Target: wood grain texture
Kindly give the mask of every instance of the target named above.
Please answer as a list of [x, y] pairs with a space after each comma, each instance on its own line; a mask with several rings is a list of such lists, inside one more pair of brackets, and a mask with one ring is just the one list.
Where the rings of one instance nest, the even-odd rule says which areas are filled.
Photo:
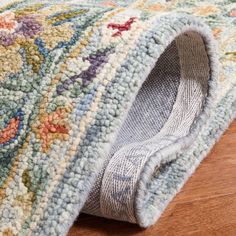
[[146, 236], [152, 235], [169, 236], [189, 235], [194, 236], [236, 236], [236, 120], [235, 120], [216, 145], [208, 156], [201, 164], [194, 174], [188, 181], [179, 193], [169, 205], [157, 223], [148, 229], [144, 230], [135, 225], [124, 222], [120, 222], [82, 214], [71, 229], [68, 236], [76, 236], [83, 235], [90, 236], [123, 235]]

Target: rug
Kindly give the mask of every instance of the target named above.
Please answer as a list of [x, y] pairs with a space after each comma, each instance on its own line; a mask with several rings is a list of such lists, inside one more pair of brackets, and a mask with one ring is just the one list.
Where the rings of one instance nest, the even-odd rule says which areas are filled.
[[0, 2], [0, 204], [0, 235], [51, 235], [66, 235], [75, 220], [81, 211], [95, 215], [138, 224], [142, 227], [148, 227], [156, 222], [168, 204], [194, 171], [236, 115], [236, 4], [234, 0], [189, 0], [128, 0], [124, 1], [86, 0], [5, 0]]

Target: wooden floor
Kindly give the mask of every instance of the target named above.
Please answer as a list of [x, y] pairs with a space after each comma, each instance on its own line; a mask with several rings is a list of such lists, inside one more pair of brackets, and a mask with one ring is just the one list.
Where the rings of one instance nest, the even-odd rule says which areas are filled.
[[71, 229], [68, 236], [85, 236], [124, 235], [147, 236], [151, 235], [160, 236], [176, 236], [180, 235], [203, 236], [236, 236], [236, 119], [219, 141], [205, 160], [201, 164], [193, 176], [189, 180], [180, 193], [175, 197], [156, 224], [147, 230], [140, 229], [138, 226], [123, 222], [114, 221], [92, 216], [85, 215], [81, 215], [78, 220]]

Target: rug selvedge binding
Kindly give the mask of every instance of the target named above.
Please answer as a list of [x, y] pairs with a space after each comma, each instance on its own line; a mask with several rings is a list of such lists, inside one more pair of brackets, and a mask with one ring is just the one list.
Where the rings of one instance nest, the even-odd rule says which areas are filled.
[[[83, 204], [98, 170], [102, 163], [102, 158], [91, 160], [94, 156], [107, 153], [103, 149], [108, 141], [107, 137], [119, 124], [118, 118], [124, 109], [119, 103], [123, 99], [122, 105], [129, 101], [129, 92], [133, 92], [133, 98], [142, 82], [135, 79], [128, 81], [124, 78], [123, 83], [126, 87], [126, 92], [119, 92], [122, 87], [117, 87], [117, 91], [112, 92], [111, 114], [107, 114], [107, 122], [103, 116], [100, 122], [101, 128], [92, 144], [93, 148], [87, 148], [90, 138], [86, 134], [87, 130], [94, 124], [96, 116], [103, 109], [102, 104], [103, 97], [116, 84], [120, 85], [116, 79], [122, 71], [121, 63], [126, 59], [125, 51], [134, 46], [142, 33], [152, 24], [152, 18], [155, 13], [154, 8], [144, 2], [128, 9], [118, 6], [112, 2], [106, 6], [97, 4], [93, 9], [85, 4], [65, 3], [61, 0], [58, 4], [47, 2], [32, 4], [32, 1], [21, 1], [0, 11], [0, 65], [1, 103], [2, 107], [0, 125], [0, 161], [2, 169], [0, 180], [1, 187], [0, 191], [1, 233], [7, 235], [27, 234], [38, 235], [60, 235], [67, 232], [69, 228]], [[234, 52], [225, 52], [229, 65], [234, 65]], [[75, 186], [75, 191], [62, 192], [62, 188]], [[84, 156], [78, 156], [77, 151], [82, 148]], [[188, 25], [188, 16], [182, 15]], [[115, 102], [114, 98], [116, 93], [120, 95]], [[229, 17], [234, 17], [233, 9]], [[215, 29], [215, 33], [219, 35], [219, 30]], [[120, 58], [115, 57], [121, 53]], [[85, 173], [89, 178], [85, 179]], [[107, 76], [108, 70], [111, 75]], [[160, 16], [166, 14], [161, 12]], [[66, 203], [65, 208], [61, 206]]]

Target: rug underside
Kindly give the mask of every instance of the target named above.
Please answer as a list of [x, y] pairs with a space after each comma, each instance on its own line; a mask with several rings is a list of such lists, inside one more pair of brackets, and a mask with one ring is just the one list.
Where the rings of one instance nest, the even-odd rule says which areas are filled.
[[77, 216], [81, 212], [138, 224], [143, 227], [148, 227], [156, 222], [166, 207], [197, 167], [236, 115], [236, 3], [232, 0], [184, 1], [128, 0], [130, 1], [75, 0], [8, 0], [0, 3], [0, 205], [0, 235], [66, 235]]

